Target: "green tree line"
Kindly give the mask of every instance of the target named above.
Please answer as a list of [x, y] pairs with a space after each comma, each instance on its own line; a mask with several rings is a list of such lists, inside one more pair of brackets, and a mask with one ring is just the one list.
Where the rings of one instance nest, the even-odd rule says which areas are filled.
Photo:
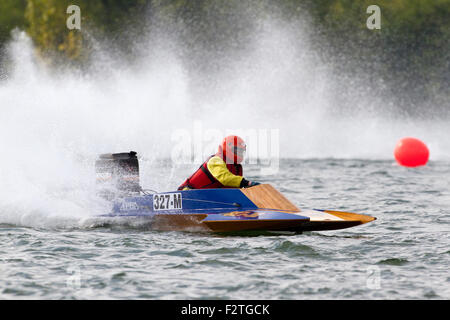
[[[304, 19], [306, 13], [312, 23], [315, 37], [319, 40], [318, 48], [325, 44], [331, 51], [337, 70], [341, 67], [342, 72], [351, 67], [364, 69], [371, 68], [382, 76], [384, 80], [397, 90], [412, 91], [411, 99], [425, 99], [439, 95], [448, 100], [449, 92], [448, 88], [450, 69], [450, 0], [246, 0], [64, 0], [0, 0], [0, 50], [10, 39], [12, 29], [17, 28], [27, 31], [42, 58], [81, 62], [89, 55], [86, 33], [66, 28], [67, 7], [73, 3], [82, 9], [82, 26], [97, 36], [106, 37], [117, 42], [134, 37], [130, 30], [138, 33], [143, 25], [151, 25], [153, 19], [164, 25], [164, 21], [182, 22], [182, 28], [177, 30], [185, 45], [220, 52], [232, 47], [238, 37], [245, 38], [245, 33], [251, 26], [244, 15], [253, 12], [270, 12], [275, 6], [286, 20]], [[366, 11], [367, 7], [375, 4], [381, 8], [381, 30], [370, 30], [365, 26], [369, 15]]]

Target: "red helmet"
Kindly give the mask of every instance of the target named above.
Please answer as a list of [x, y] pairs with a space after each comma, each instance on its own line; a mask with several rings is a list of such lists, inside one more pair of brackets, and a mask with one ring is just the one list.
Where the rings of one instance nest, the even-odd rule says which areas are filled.
[[246, 144], [241, 137], [233, 135], [225, 137], [222, 143], [219, 147], [219, 151], [218, 152], [220, 156], [224, 159], [227, 164], [235, 163], [239, 164], [243, 161], [245, 150], [246, 152]]

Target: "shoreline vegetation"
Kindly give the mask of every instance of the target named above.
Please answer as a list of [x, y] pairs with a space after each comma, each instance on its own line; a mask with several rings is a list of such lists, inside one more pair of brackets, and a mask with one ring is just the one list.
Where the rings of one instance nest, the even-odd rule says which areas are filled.
[[[307, 33], [312, 40], [312, 47], [323, 60], [329, 62], [335, 73], [365, 75], [367, 83], [375, 88], [381, 86], [392, 94], [402, 98], [398, 100], [409, 114], [414, 114], [416, 106], [434, 105], [438, 114], [449, 113], [450, 49], [450, 0], [384, 0], [380, 1], [326, 0], [195, 0], [1, 0], [0, 5], [0, 74], [4, 73], [5, 51], [15, 29], [24, 30], [32, 40], [37, 54], [43, 62], [51, 66], [65, 65], [81, 67], [87, 63], [98, 39], [105, 40], [124, 56], [133, 59], [135, 45], [144, 34], [156, 30], [176, 39], [183, 49], [182, 57], [198, 72], [213, 73], [225, 63], [224, 58], [240, 50], [245, 52], [249, 40], [258, 23], [267, 18], [274, 18], [287, 23], [298, 23], [298, 28], [307, 25]], [[71, 4], [81, 7], [81, 30], [68, 30], [66, 23], [69, 16], [66, 11]], [[366, 23], [370, 15], [366, 11], [369, 5], [379, 5], [381, 12], [381, 30], [368, 30]]]

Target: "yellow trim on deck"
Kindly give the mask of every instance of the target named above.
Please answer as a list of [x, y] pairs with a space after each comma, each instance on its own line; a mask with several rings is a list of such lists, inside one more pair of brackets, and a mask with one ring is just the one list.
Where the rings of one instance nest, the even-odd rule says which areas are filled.
[[360, 221], [361, 223], [362, 224], [370, 222], [376, 220], [376, 218], [371, 216], [353, 213], [347, 212], [336, 211], [328, 210], [324, 210], [324, 212], [328, 213], [335, 216], [345, 220], [348, 221]]

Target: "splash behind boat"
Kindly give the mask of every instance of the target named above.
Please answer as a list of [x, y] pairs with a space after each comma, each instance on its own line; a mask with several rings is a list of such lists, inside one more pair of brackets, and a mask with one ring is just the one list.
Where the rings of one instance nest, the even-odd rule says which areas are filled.
[[109, 197], [113, 203], [112, 211], [102, 217], [147, 219], [152, 230], [197, 231], [222, 232], [257, 231], [293, 231], [297, 232], [308, 231], [333, 230], [347, 228], [371, 222], [377, 218], [366, 215], [339, 211], [310, 209], [300, 209], [269, 184], [258, 185], [250, 188], [234, 189], [208, 189], [152, 193], [142, 192], [139, 183], [139, 167], [135, 152], [116, 154], [102, 155], [96, 164], [97, 172], [101, 174], [97, 181], [102, 187], [103, 196], [110, 196], [104, 184], [114, 181], [114, 187], [122, 193], [120, 197]]

